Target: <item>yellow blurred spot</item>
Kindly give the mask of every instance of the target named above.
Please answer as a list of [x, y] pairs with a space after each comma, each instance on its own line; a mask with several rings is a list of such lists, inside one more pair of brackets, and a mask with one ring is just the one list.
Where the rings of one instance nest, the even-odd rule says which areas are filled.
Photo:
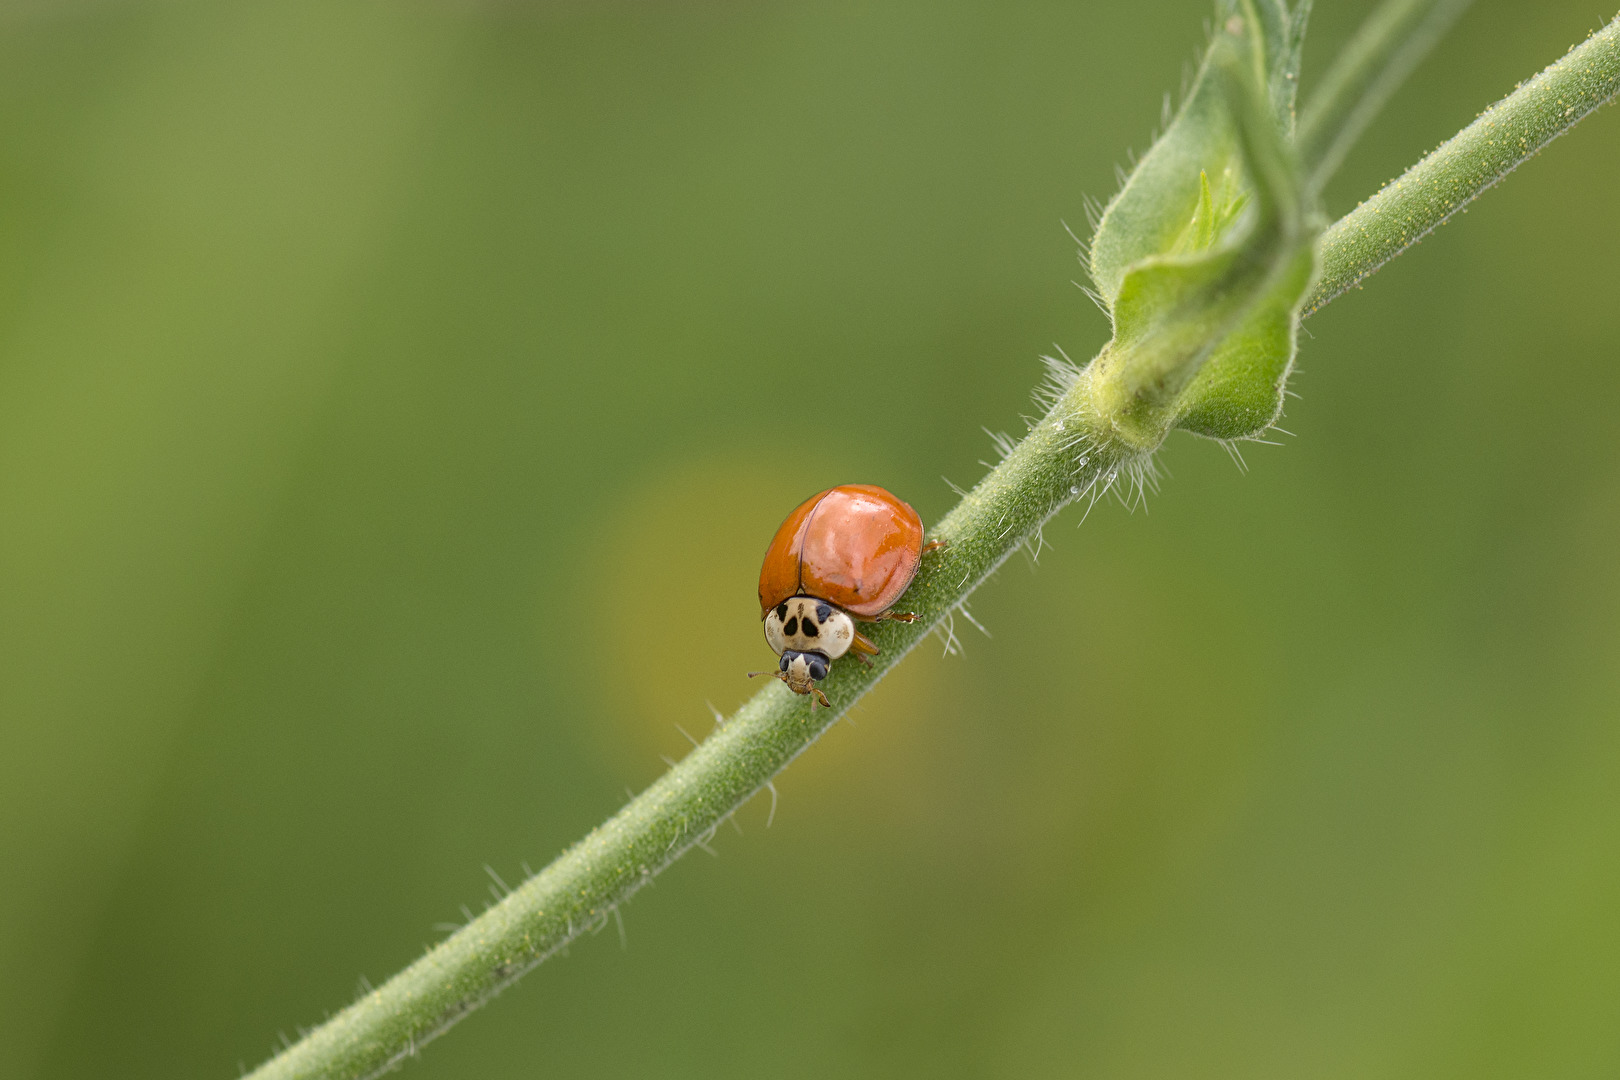
[[594, 534], [600, 538], [581, 585], [592, 593], [581, 606], [593, 612], [583, 629], [597, 663], [606, 713], [614, 719], [605, 735], [613, 753], [641, 770], [661, 754], [678, 759], [692, 747], [677, 725], [699, 741], [713, 728], [712, 707], [727, 715], [760, 688], [746, 673], [774, 669], [776, 658], [763, 639], [757, 601], [757, 581], [764, 550], [779, 524], [799, 502], [839, 479], [824, 481], [743, 459], [710, 459], [684, 463], [626, 493]]
[[[756, 584], [765, 547], [788, 512], [816, 491], [842, 482], [869, 482], [875, 478], [841, 469], [801, 473], [739, 459], [710, 459], [685, 463], [628, 492], [593, 533], [600, 538], [579, 584], [591, 593], [578, 604], [590, 614], [580, 629], [596, 662], [606, 724], [600, 734], [605, 750], [644, 784], [663, 768], [659, 755], [678, 760], [713, 729], [715, 708], [727, 716], [761, 688], [746, 673], [774, 669], [776, 660], [761, 633]], [[837, 728], [792, 769], [796, 788], [819, 787], [852, 764], [847, 759], [858, 743], [902, 769], [909, 752], [901, 744], [922, 737], [935, 680], [923, 674], [938, 662], [914, 655], [855, 708], [854, 723], [885, 730], [880, 739]], [[939, 651], [931, 639], [918, 650], [925, 655]]]

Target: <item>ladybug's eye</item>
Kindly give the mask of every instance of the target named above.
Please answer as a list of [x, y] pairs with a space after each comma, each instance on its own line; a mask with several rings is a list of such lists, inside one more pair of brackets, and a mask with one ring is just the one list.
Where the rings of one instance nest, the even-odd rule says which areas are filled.
[[790, 652], [782, 654], [779, 663], [779, 670], [785, 672], [787, 671], [791, 662], [791, 658], [796, 655]]
[[818, 681], [826, 677], [828, 670], [828, 663], [817, 654], [806, 654], [805, 658], [811, 679]]

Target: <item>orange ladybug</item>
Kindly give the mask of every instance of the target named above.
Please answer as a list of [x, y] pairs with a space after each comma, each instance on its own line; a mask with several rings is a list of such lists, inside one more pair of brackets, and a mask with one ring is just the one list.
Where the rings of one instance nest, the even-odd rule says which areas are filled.
[[826, 677], [832, 661], [852, 650], [864, 662], [880, 648], [854, 628], [855, 621], [914, 621], [916, 614], [891, 610], [915, 577], [923, 552], [943, 545], [940, 541], [925, 545], [923, 523], [911, 506], [879, 486], [844, 485], [818, 493], [795, 509], [778, 529], [767, 550], [759, 579], [759, 595], [765, 638], [781, 659], [777, 671], [749, 673], [777, 677], [797, 694], [813, 694], [824, 707], [828, 700], [815, 684]]

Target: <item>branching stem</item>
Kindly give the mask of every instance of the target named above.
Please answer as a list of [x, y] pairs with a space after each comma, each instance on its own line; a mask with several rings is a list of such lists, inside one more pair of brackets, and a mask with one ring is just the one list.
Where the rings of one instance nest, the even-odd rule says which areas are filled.
[[[980, 583], [1070, 501], [1098, 498], [1112, 489], [1138, 493], [1148, 461], [1113, 437], [1090, 410], [1086, 372], [1060, 371], [1053, 408], [929, 534], [949, 544], [928, 556], [904, 604], [921, 615], [917, 623], [880, 623], [869, 632], [883, 649], [872, 669], [842, 659], [824, 685], [833, 707], [820, 710], [773, 681], [648, 789], [568, 851], [382, 986], [375, 988], [251, 1074], [258, 1080], [363, 1078], [386, 1071], [585, 931], [603, 929], [635, 892], [690, 848], [701, 843], [834, 722], [928, 634], [941, 626]], [[1415, 242], [1537, 150], [1615, 94], [1620, 84], [1620, 25], [1618, 20], [1485, 114], [1475, 123], [1328, 231], [1324, 245], [1325, 274], [1306, 311], [1315, 311]]]
[[1321, 84], [1307, 101], [1299, 119], [1296, 138], [1299, 156], [1314, 187], [1319, 188], [1336, 169], [1358, 137], [1406, 77], [1473, 0], [1386, 0], [1359, 29], [1327, 71]]
[[1620, 93], [1620, 21], [1620, 16], [1485, 112], [1463, 130], [1329, 228], [1321, 241], [1321, 275], [1303, 311], [1307, 316], [1368, 277], [1439, 226], [1553, 140]]

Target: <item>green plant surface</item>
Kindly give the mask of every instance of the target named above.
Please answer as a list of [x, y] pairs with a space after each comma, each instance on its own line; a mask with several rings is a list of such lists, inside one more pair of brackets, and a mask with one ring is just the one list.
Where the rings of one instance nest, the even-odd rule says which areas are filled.
[[[1152, 455], [1176, 425], [1229, 442], [1259, 437], [1275, 422], [1294, 355], [1297, 324], [1315, 273], [1316, 230], [1310, 185], [1285, 136], [1298, 44], [1285, 7], [1225, 4], [1204, 63], [1181, 112], [1102, 215], [1090, 250], [1094, 281], [1114, 323], [1115, 337], [1086, 369], [1055, 363], [1050, 410], [929, 533], [948, 545], [927, 558], [904, 603], [921, 615], [915, 624], [883, 624], [872, 635], [884, 651], [869, 671], [845, 658], [824, 687], [833, 707], [821, 711], [773, 681], [611, 819], [398, 974], [286, 1049], [252, 1075], [261, 1078], [363, 1077], [388, 1069], [582, 933], [606, 927], [626, 900], [687, 851], [699, 847], [930, 633], [952, 635], [969, 594], [1021, 547], [1038, 544], [1041, 527], [1068, 503], [1116, 492], [1133, 501], [1156, 480]], [[1312, 312], [1418, 239], [1420, 222], [1438, 223], [1613, 94], [1620, 81], [1619, 21], [1521, 88], [1396, 184], [1328, 231], [1323, 247], [1328, 273], [1307, 310]], [[1339, 122], [1361, 126], [1364, 114], [1348, 108]]]

